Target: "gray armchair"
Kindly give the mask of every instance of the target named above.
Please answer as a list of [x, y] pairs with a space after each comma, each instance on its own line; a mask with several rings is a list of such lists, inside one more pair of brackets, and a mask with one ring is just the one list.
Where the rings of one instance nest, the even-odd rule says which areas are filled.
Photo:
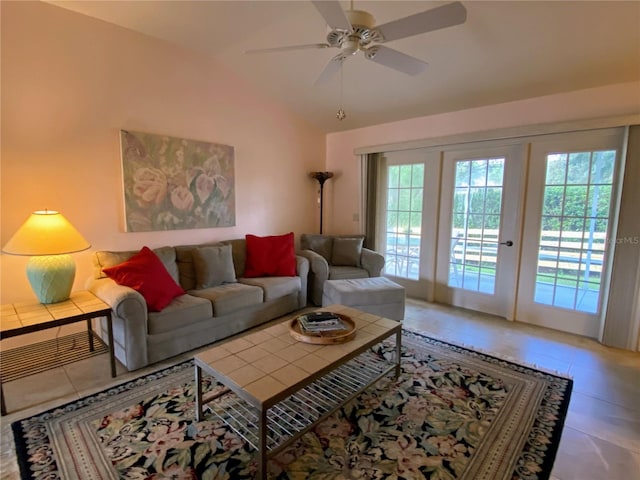
[[314, 305], [321, 305], [324, 284], [326, 280], [380, 277], [386, 259], [379, 253], [362, 247], [364, 237], [360, 235], [332, 235], [302, 234], [300, 238], [300, 251], [298, 255], [305, 257], [309, 260], [308, 297]]

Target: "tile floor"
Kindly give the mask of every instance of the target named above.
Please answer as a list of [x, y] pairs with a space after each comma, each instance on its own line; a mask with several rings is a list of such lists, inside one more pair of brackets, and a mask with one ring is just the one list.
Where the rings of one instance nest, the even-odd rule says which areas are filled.
[[[423, 331], [438, 338], [525, 363], [571, 375], [574, 379], [574, 388], [559, 450], [552, 475], [552, 480], [640, 480], [640, 354], [605, 347], [590, 339], [519, 323], [509, 322], [489, 315], [408, 299], [404, 324], [406, 328]], [[98, 391], [191, 356], [192, 353], [129, 374], [119, 365], [117, 379], [110, 379], [107, 355], [85, 360], [5, 384], [4, 389], [9, 414], [1, 418], [0, 479], [19, 480], [10, 422], [66, 402]]]

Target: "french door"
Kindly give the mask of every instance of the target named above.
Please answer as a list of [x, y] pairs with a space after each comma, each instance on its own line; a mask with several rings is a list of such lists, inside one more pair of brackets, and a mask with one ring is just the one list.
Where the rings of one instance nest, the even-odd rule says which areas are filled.
[[440, 152], [432, 150], [419, 149], [405, 151], [384, 153], [378, 195], [386, 200], [381, 206], [381, 217], [385, 219], [380, 224], [377, 235], [385, 255], [384, 274], [405, 287], [408, 296], [433, 300], [433, 272], [435, 268], [435, 251], [432, 247], [437, 241], [437, 230], [429, 227], [436, 223], [438, 216], [437, 203], [432, 200], [438, 198], [440, 170]]
[[599, 336], [607, 282], [607, 268], [611, 243], [612, 220], [615, 216], [617, 174], [624, 132], [617, 128], [581, 133], [549, 136], [532, 144], [527, 207], [525, 218], [522, 263], [526, 268], [521, 276], [516, 317], [522, 321], [595, 338]]
[[384, 154], [391, 160], [383, 167], [382, 198], [386, 198], [383, 227], [378, 237], [387, 257], [386, 273], [404, 285], [408, 295], [498, 315], [503, 317], [596, 338], [600, 333], [607, 290], [612, 228], [617, 206], [617, 187], [624, 136], [624, 129], [603, 129], [587, 132], [549, 135], [503, 141], [481, 142], [464, 147], [454, 146]]
[[444, 151], [438, 246], [435, 300], [439, 302], [494, 314], [513, 320], [517, 279], [517, 261], [520, 244], [520, 233], [523, 178], [523, 162], [522, 147], [516, 145], [511, 146]]

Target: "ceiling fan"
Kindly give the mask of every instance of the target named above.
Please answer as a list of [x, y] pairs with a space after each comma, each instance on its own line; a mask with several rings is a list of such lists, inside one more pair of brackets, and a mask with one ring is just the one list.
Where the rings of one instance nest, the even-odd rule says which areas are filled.
[[251, 50], [244, 53], [266, 53], [306, 49], [321, 49], [334, 47], [340, 49], [340, 53], [331, 59], [314, 84], [324, 83], [339, 70], [344, 60], [362, 51], [366, 59], [391, 68], [409, 75], [416, 75], [426, 70], [427, 62], [379, 44], [461, 24], [466, 21], [466, 8], [459, 2], [454, 2], [376, 26], [374, 17], [366, 11], [354, 10], [352, 0], [350, 10], [344, 11], [338, 0], [312, 0], [313, 4], [326, 21], [330, 29], [326, 38], [328, 43], [320, 43]]

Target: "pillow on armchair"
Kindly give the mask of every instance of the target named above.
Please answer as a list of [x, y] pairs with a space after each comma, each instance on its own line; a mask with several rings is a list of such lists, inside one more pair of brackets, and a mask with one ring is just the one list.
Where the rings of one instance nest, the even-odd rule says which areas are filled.
[[327, 262], [331, 263], [334, 237], [318, 234], [303, 234], [301, 238], [301, 248], [304, 250], [311, 250], [324, 257]]
[[330, 264], [337, 266], [347, 266], [360, 267], [363, 242], [363, 238], [344, 238], [338, 237], [333, 239], [332, 254]]

